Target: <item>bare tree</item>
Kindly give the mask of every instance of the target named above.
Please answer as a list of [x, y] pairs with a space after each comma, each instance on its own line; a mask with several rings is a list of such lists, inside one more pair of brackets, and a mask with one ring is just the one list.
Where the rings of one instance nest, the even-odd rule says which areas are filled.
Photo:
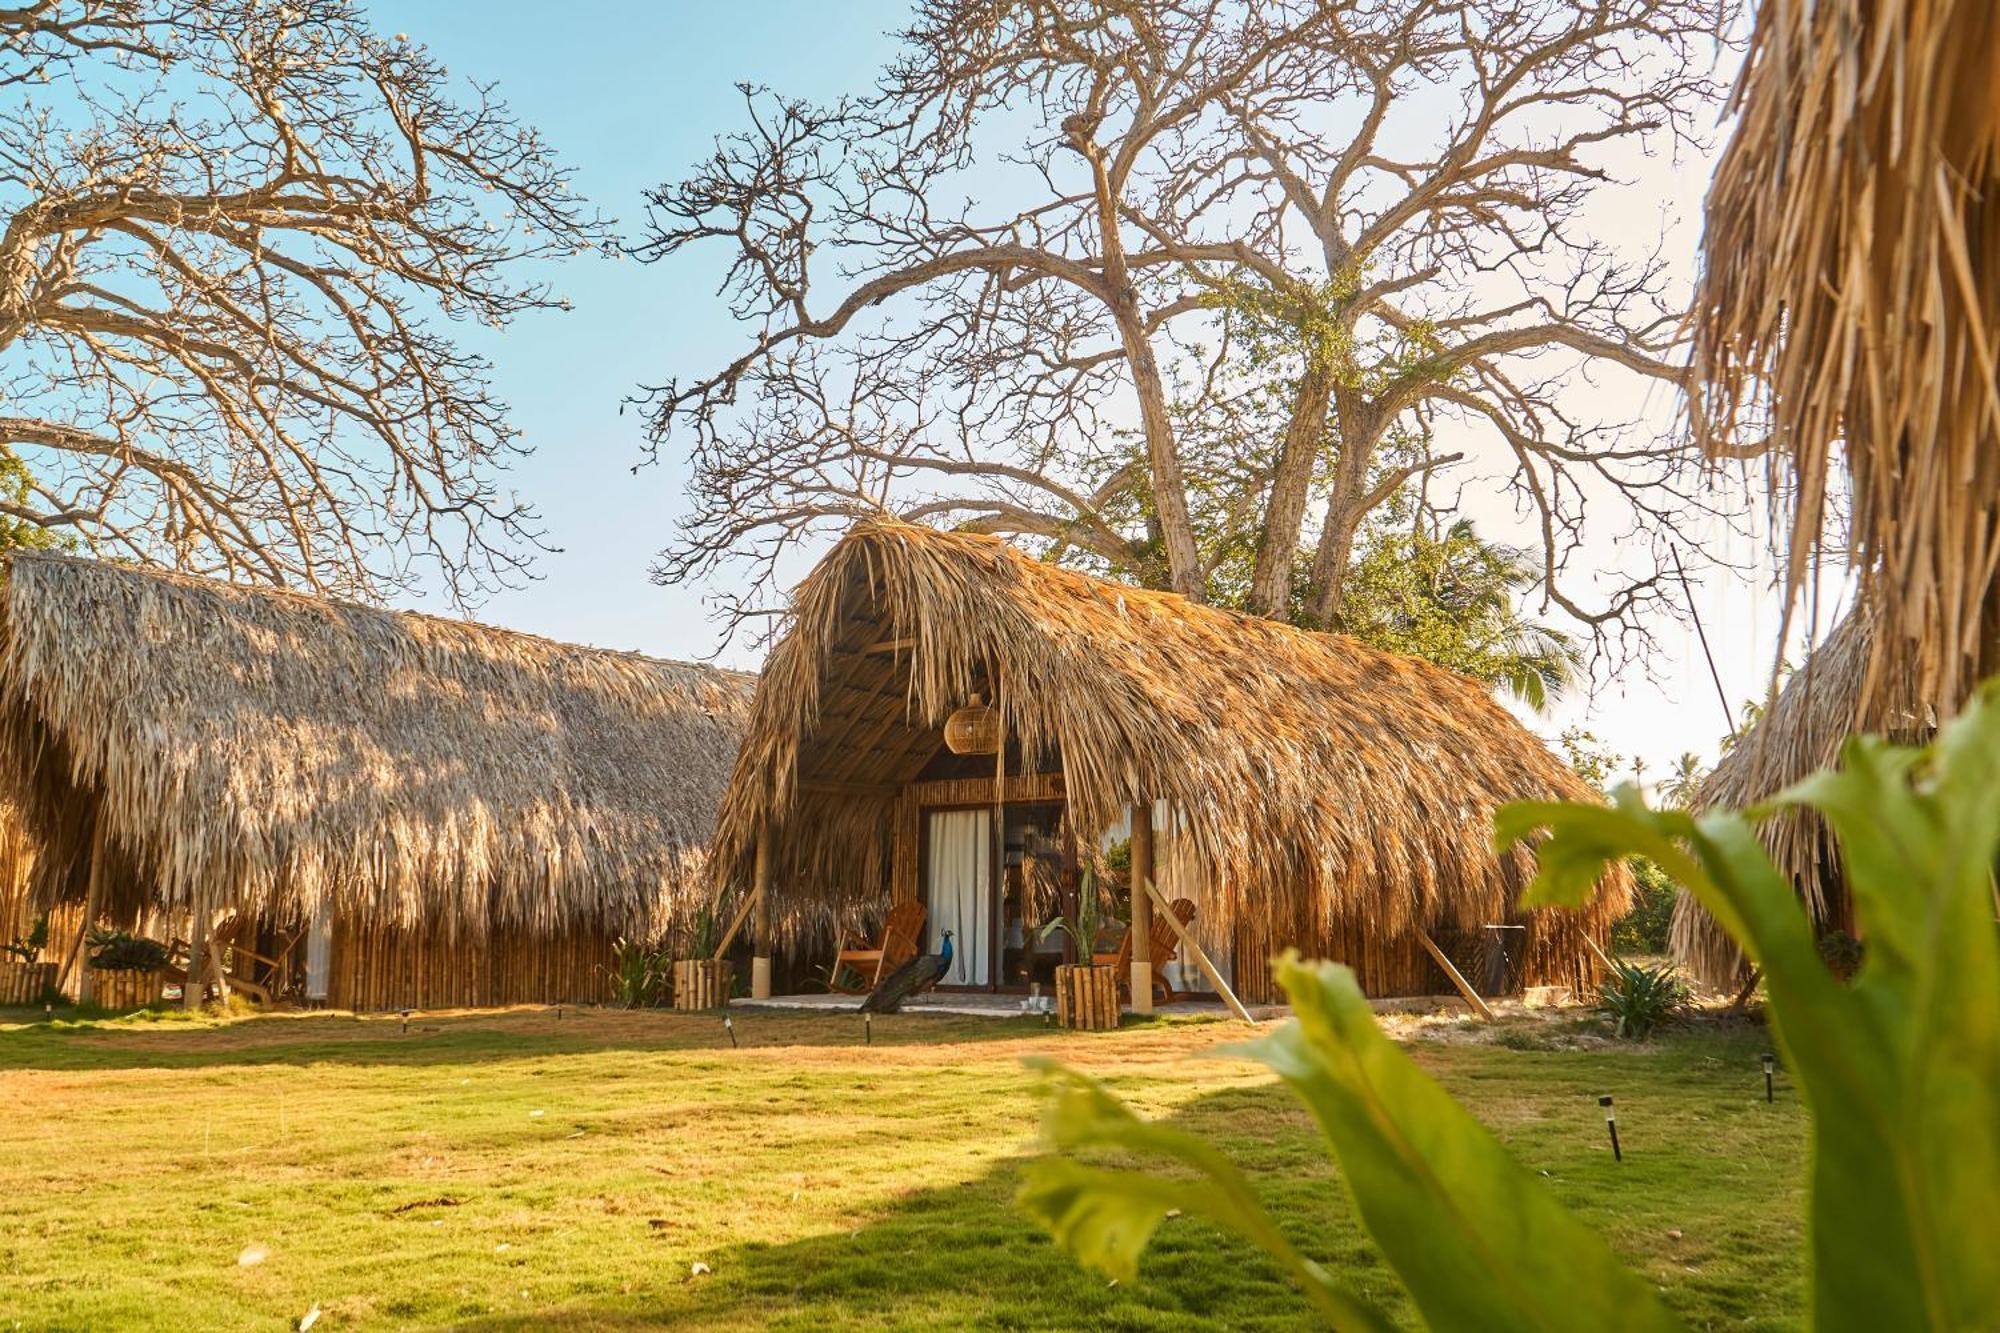
[[446, 71], [423, 47], [373, 33], [351, 0], [38, 0], [0, 9], [0, 80], [12, 98], [0, 121], [0, 449], [28, 480], [0, 511], [101, 553], [227, 576], [365, 595], [412, 578], [426, 561], [461, 601], [519, 572], [541, 541], [531, 512], [497, 484], [518, 443], [481, 360], [449, 336], [449, 322], [505, 323], [520, 312], [560, 304], [523, 264], [602, 245], [602, 226], [575, 200], [541, 140], [483, 85], [454, 94]]
[[1602, 633], [1627, 628], [1665, 592], [1650, 568], [1590, 604], [1561, 580], [1590, 503], [1603, 502], [1605, 532], [1668, 530], [1688, 509], [1679, 444], [1565, 401], [1570, 387], [1598, 373], [1677, 399], [1685, 375], [1678, 300], [1659, 254], [1593, 237], [1585, 214], [1614, 157], [1678, 146], [1717, 99], [1709, 77], [1727, 0], [1378, 0], [1184, 0], [1139, 6], [1102, 0], [929, 0], [874, 92], [822, 107], [745, 88], [749, 120], [688, 177], [655, 192], [646, 259], [713, 242], [729, 250], [726, 299], [757, 332], [750, 348], [710, 373], [648, 391], [654, 449], [684, 431], [696, 470], [696, 507], [658, 569], [670, 581], [746, 558], [762, 578], [799, 538], [861, 512], [888, 512], [1036, 539], [1129, 576], [1203, 597], [1227, 549], [1255, 549], [1243, 600], [1259, 612], [1338, 622], [1346, 573], [1371, 512], [1456, 462], [1514, 493], [1536, 543], [1542, 595]]

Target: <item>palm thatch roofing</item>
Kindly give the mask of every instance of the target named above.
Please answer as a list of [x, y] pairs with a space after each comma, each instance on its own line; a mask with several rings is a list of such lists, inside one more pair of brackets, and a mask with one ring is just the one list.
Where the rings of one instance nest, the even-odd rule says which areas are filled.
[[1740, 117], [1708, 195], [1703, 274], [1695, 307], [1696, 368], [1705, 389], [1700, 420], [1713, 453], [1768, 453], [1782, 493], [1796, 496], [1789, 566], [1790, 590], [1801, 592], [1817, 559], [1826, 510], [1839, 507], [1835, 468], [1847, 471], [1853, 514], [1842, 536], [1877, 614], [1873, 670], [1861, 683], [1865, 726], [1878, 727], [1877, 699], [1892, 707], [1905, 676], [1939, 716], [1950, 716], [1976, 679], [2000, 666], [2000, 370], [2000, 7], [1990, 0], [1762, 0], [1735, 100]]
[[118, 892], [172, 908], [204, 900], [297, 923], [326, 906], [380, 923], [478, 933], [490, 926], [651, 930], [705, 879], [705, 854], [748, 710], [753, 678], [728, 671], [564, 644], [505, 630], [47, 554], [18, 553], [8, 561], [0, 617], [0, 771], [49, 871], [37, 892], [45, 898], [78, 892], [98, 819]]
[[[1866, 697], [1878, 617], [1859, 607], [1840, 622], [1787, 681], [1758, 722], [1727, 751], [1703, 784], [1696, 803], [1698, 809], [1746, 809], [1766, 801], [1817, 771], [1834, 766], [1847, 739], [1864, 726], [1863, 717], [1884, 707], [1882, 695]], [[1787, 810], [1766, 817], [1758, 832], [1775, 865], [1794, 882], [1816, 929], [1842, 927], [1848, 910], [1838, 849], [1824, 820], [1809, 811]], [[1745, 976], [1746, 961], [1738, 945], [1685, 890], [1676, 899], [1671, 934], [1673, 956], [1709, 985], [1727, 988]], [[1929, 714], [1914, 701], [1917, 689], [1906, 680], [1881, 719], [1895, 739], [1913, 741], [1927, 734]]]
[[[997, 539], [883, 521], [857, 524], [795, 590], [784, 631], [769, 656], [718, 829], [718, 869], [741, 884], [761, 829], [768, 828], [780, 929], [856, 916], [885, 895], [884, 855], [898, 793], [940, 755], [945, 719], [980, 691], [999, 709], [1017, 772], [1060, 770], [1071, 822], [1086, 843], [1140, 800], [1163, 800], [1176, 814], [1176, 827], [1226, 897], [1203, 907], [1325, 926], [1337, 920], [1385, 932], [1506, 922], [1534, 867], [1529, 851], [1495, 852], [1490, 819], [1496, 806], [1515, 799], [1595, 799], [1597, 794], [1495, 701], [1488, 687], [1430, 664], [1373, 650], [1345, 636], [1313, 633], [1043, 563]], [[1600, 929], [1627, 909], [1630, 876], [1615, 870], [1585, 917]]]

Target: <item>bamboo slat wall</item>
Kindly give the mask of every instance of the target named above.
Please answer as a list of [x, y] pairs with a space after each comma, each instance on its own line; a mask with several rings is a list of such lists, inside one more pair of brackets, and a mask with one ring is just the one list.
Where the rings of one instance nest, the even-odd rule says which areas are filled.
[[328, 1004], [332, 1008], [368, 1011], [496, 1006], [516, 1004], [603, 1003], [616, 998], [609, 971], [612, 937], [602, 930], [578, 930], [549, 934], [497, 929], [482, 940], [450, 940], [442, 935], [336, 922], [332, 941]]

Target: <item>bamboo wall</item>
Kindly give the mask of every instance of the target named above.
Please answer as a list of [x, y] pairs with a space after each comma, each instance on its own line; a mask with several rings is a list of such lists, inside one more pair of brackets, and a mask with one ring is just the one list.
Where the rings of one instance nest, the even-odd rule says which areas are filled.
[[336, 921], [333, 932], [327, 1005], [334, 1008], [367, 1011], [502, 1006], [516, 1004], [601, 1003], [617, 998], [610, 975], [612, 936], [601, 930], [576, 930], [555, 935], [496, 929], [481, 940], [453, 940], [423, 932]]

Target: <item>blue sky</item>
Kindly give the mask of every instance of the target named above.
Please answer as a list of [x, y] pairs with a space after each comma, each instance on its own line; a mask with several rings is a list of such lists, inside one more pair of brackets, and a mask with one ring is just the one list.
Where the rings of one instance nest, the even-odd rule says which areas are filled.
[[[745, 343], [715, 291], [718, 251], [650, 266], [594, 259], [568, 263], [550, 274], [575, 308], [528, 319], [499, 335], [471, 329], [466, 339], [493, 358], [498, 388], [535, 453], [513, 470], [513, 485], [540, 509], [557, 552], [540, 560], [537, 583], [492, 597], [478, 618], [561, 639], [682, 658], [707, 657], [719, 646], [699, 588], [656, 588], [647, 573], [681, 509], [686, 469], [671, 453], [634, 473], [643, 456], [641, 421], [623, 402], [639, 385], [710, 368]], [[375, 3], [381, 28], [429, 45], [456, 75], [495, 82], [523, 119], [539, 127], [577, 173], [577, 188], [631, 236], [642, 219], [644, 189], [679, 175], [742, 117], [739, 81], [817, 98], [866, 88], [893, 47], [885, 34], [906, 19], [908, 3], [631, 3], [564, 10], [522, 0], [428, 0], [423, 5]], [[1622, 753], [1642, 753], [1657, 774], [1684, 748], [1713, 756], [1724, 718], [1693, 632], [1668, 626], [1652, 680], [1630, 677], [1531, 723], [1546, 735], [1572, 724], [1587, 726]], [[1766, 587], [1695, 572], [1698, 603], [1732, 700], [1762, 695], [1772, 659], [1781, 603]], [[1606, 224], [1655, 228], [1663, 211], [1680, 219], [1675, 236], [1691, 264], [1708, 164], [1698, 161], [1633, 163], [1634, 186], [1607, 205]], [[1770, 569], [1760, 543], [1728, 542], [1728, 556]], [[737, 644], [720, 661], [754, 668], [755, 651]]]
[[[512, 470], [510, 483], [540, 510], [556, 552], [538, 561], [538, 582], [494, 597], [477, 611], [478, 618], [556, 638], [681, 658], [709, 656], [718, 645], [696, 589], [662, 589], [649, 582], [648, 566], [669, 535], [687, 473], [675, 457], [632, 472], [642, 458], [642, 421], [623, 401], [640, 385], [699, 370], [744, 340], [715, 294], [716, 270], [698, 255], [655, 266], [593, 258], [552, 267], [550, 276], [575, 308], [523, 319], [497, 336], [473, 327], [463, 336], [493, 360], [496, 383], [535, 453]], [[643, 190], [677, 176], [741, 119], [740, 81], [807, 95], [832, 95], [867, 81], [892, 47], [883, 36], [907, 10], [898, 4], [772, 2], [753, 5], [627, 4], [584, 12], [510, 0], [473, 3], [375, 4], [380, 28], [429, 45], [454, 75], [494, 82], [524, 121], [539, 127], [577, 174], [577, 190], [630, 234], [643, 218]], [[719, 660], [754, 667], [755, 653], [736, 647]]]

